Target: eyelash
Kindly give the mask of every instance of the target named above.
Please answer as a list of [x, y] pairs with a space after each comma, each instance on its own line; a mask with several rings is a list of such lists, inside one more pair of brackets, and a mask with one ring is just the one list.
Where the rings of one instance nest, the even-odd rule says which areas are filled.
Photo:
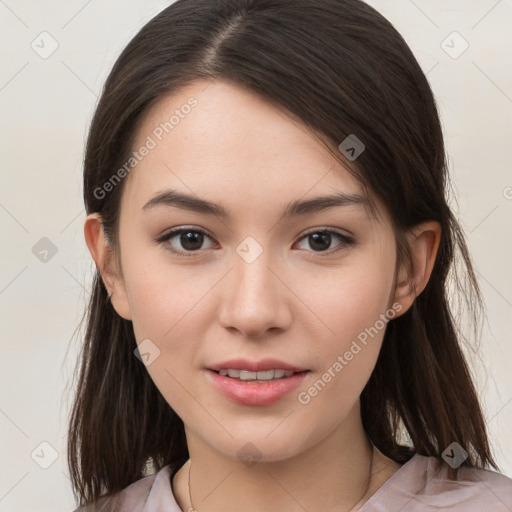
[[[299, 241], [304, 239], [313, 234], [319, 233], [333, 235], [345, 246], [350, 246], [355, 244], [355, 240], [353, 238], [334, 230], [326, 228], [327, 229], [316, 229], [307, 233], [301, 237]], [[184, 233], [196, 233], [205, 235], [209, 238], [211, 238], [209, 234], [203, 230], [198, 228], [176, 228], [156, 239], [156, 243], [164, 243], [175, 237], [177, 235]], [[191, 252], [182, 251], [178, 251], [167, 246], [166, 249], [179, 257], [183, 257], [187, 258], [192, 257], [196, 257], [200, 254], [200, 250]], [[328, 250], [326, 251], [310, 251], [322, 258], [324, 254], [329, 255], [343, 249], [343, 247], [340, 249], [336, 249], [333, 251]]]

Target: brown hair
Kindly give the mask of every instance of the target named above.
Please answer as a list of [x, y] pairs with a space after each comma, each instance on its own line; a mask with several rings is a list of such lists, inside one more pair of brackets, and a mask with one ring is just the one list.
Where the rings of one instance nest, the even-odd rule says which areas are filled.
[[[447, 203], [448, 181], [444, 143], [435, 100], [425, 76], [405, 41], [388, 21], [374, 9], [359, 0], [178, 0], [148, 22], [121, 53], [108, 77], [91, 124], [84, 160], [84, 199], [87, 213], [100, 213], [106, 236], [119, 255], [118, 226], [123, 181], [105, 195], [96, 192], [128, 158], [144, 113], [163, 97], [198, 79], [227, 79], [252, 89], [297, 116], [321, 138], [327, 149], [385, 204], [394, 226], [398, 253], [397, 264], [411, 262], [404, 236], [408, 229], [426, 220], [439, 221], [443, 233], [430, 281], [405, 314], [389, 322], [377, 364], [360, 398], [363, 426], [378, 449], [396, 462], [404, 463], [415, 453], [440, 458], [443, 450], [455, 441], [469, 452], [465, 466], [498, 468], [490, 452], [484, 418], [460, 343], [462, 339], [448, 302], [448, 276], [457, 260], [464, 265], [469, 287], [464, 295], [476, 323], [481, 297], [461, 230]], [[166, 402], [133, 351], [137, 346], [131, 322], [120, 317], [107, 299], [107, 292], [97, 269], [86, 319], [87, 325], [68, 433], [68, 461], [73, 489], [81, 505], [93, 502], [101, 495], [114, 493], [145, 476], [148, 463], [155, 472], [170, 463], [175, 471], [189, 458], [183, 422]], [[352, 133], [365, 144], [366, 150], [352, 163], [337, 148]], [[402, 445], [397, 437], [402, 423], [414, 446]]]

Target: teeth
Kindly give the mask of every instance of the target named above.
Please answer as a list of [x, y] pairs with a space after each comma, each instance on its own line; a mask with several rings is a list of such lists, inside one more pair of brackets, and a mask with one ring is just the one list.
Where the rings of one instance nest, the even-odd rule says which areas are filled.
[[222, 369], [218, 371], [220, 375], [246, 381], [251, 380], [270, 380], [291, 377], [295, 372], [282, 369], [255, 372], [246, 370], [232, 369]]

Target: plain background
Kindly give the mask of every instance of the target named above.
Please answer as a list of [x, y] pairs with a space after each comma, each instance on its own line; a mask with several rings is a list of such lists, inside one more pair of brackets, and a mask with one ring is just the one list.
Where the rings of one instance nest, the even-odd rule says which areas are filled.
[[[72, 388], [70, 382], [78, 341], [72, 338], [87, 300], [94, 267], [83, 238], [82, 161], [86, 133], [103, 83], [117, 56], [139, 29], [171, 2], [160, 0], [60, 0], [0, 0], [1, 67], [0, 72], [0, 135], [2, 186], [0, 193], [0, 219], [3, 239], [0, 278], [0, 307], [2, 331], [0, 418], [1, 445], [0, 512], [31, 511], [71, 511], [74, 507], [66, 461], [66, 425]], [[488, 308], [479, 352], [470, 351], [496, 458], [503, 472], [512, 477], [512, 347], [510, 335], [512, 324], [512, 278], [511, 263], [512, 175], [511, 171], [512, 95], [511, 51], [512, 45], [512, 1], [374, 0], [370, 3], [390, 20], [407, 41], [429, 79], [440, 109], [457, 202], [452, 205], [464, 228]], [[39, 36], [46, 30], [59, 46], [49, 58], [42, 58], [31, 46], [46, 37], [45, 49], [51, 48], [48, 36]], [[44, 263], [35, 254], [44, 236], [56, 247]]]

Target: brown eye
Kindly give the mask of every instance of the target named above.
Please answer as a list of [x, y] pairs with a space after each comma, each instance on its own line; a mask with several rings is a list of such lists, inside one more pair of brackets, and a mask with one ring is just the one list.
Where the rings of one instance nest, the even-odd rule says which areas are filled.
[[[164, 243], [169, 250], [174, 253], [185, 256], [194, 256], [193, 252], [200, 252], [205, 239], [206, 238], [210, 238], [203, 230], [188, 228], [180, 228], [171, 231], [158, 239], [158, 242]], [[181, 246], [181, 248], [174, 248], [173, 245]], [[173, 244], [169, 243], [174, 239], [177, 239]]]
[[312, 248], [314, 252], [324, 252], [329, 251], [330, 253], [335, 252], [340, 249], [329, 250], [333, 242], [333, 238], [339, 242], [341, 249], [349, 245], [354, 245], [354, 239], [334, 230], [325, 230], [318, 230], [307, 234], [300, 240], [307, 240], [310, 248]]
[[[196, 228], [179, 228], [171, 231], [160, 237], [156, 242], [163, 243], [166, 249], [179, 256], [198, 256], [204, 249], [203, 245], [206, 239], [212, 239], [204, 230]], [[320, 254], [324, 252], [330, 254], [346, 247], [355, 243], [354, 239], [340, 232], [329, 229], [315, 230], [303, 236], [300, 240], [307, 240], [311, 252]], [[338, 241], [337, 248], [331, 249], [331, 248], [334, 241]]]

